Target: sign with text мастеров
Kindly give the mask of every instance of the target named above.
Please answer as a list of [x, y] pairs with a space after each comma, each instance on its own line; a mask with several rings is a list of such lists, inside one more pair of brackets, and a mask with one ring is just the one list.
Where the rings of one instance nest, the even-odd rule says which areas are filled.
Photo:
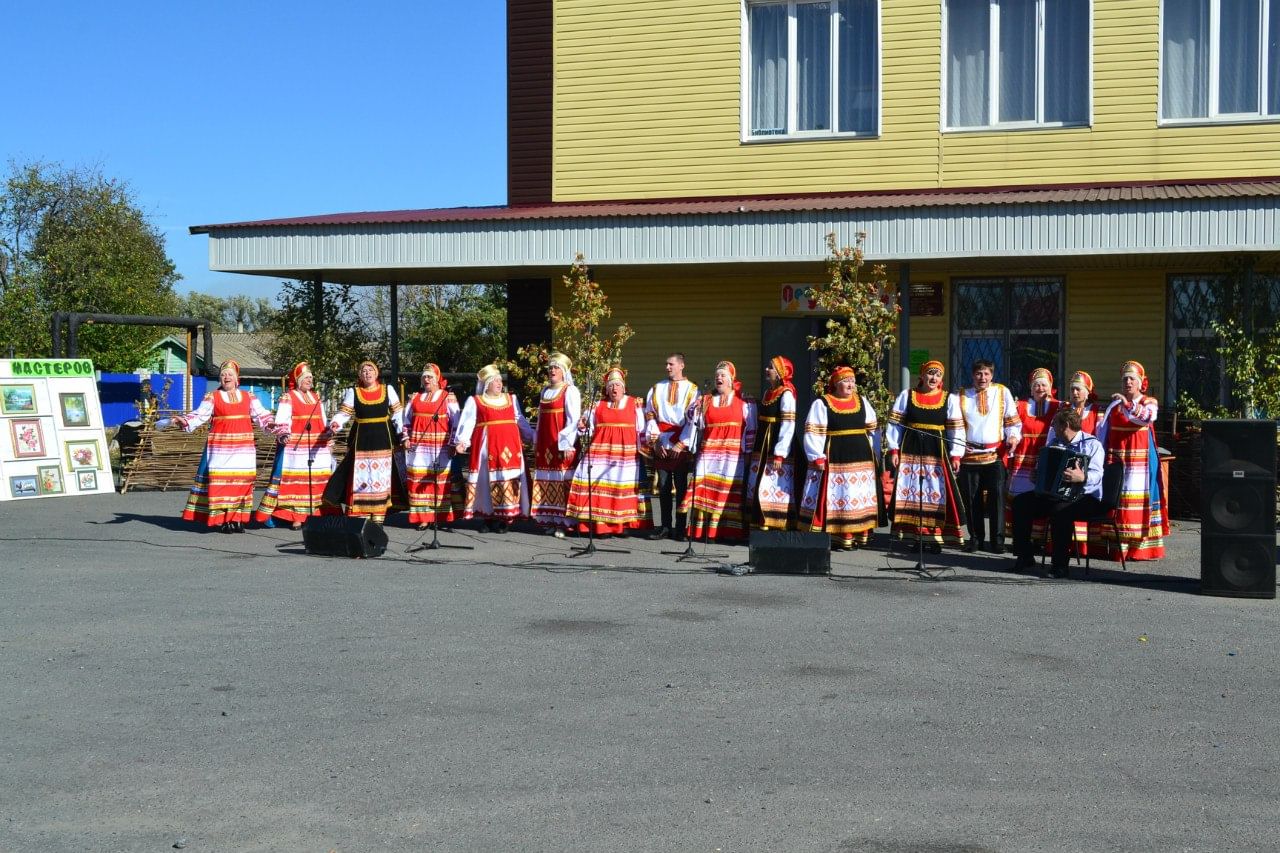
[[110, 493], [115, 491], [93, 361], [87, 359], [0, 359], [0, 500]]

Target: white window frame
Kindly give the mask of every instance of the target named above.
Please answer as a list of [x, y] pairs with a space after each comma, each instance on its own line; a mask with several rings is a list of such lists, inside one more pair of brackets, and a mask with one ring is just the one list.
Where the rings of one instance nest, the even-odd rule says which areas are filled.
[[[876, 88], [875, 118], [876, 128], [874, 132], [823, 130], [800, 131], [795, 129], [798, 123], [799, 109], [798, 99], [797, 24], [796, 6], [814, 2], [830, 2], [832, 19], [838, 14], [836, 0], [741, 0], [741, 56], [740, 138], [743, 143], [757, 144], [761, 143], [849, 138], [862, 139], [878, 138], [882, 134], [883, 114], [883, 73], [882, 0], [875, 0]], [[751, 131], [751, 69], [749, 20], [750, 6], [788, 6], [787, 133], [752, 136]], [[830, 114], [833, 127], [839, 124], [839, 30], [833, 19], [831, 29], [831, 47]]]
[[1267, 38], [1271, 13], [1280, 13], [1280, 2], [1260, 2], [1261, 14], [1258, 35], [1259, 85], [1258, 110], [1253, 112], [1233, 113], [1218, 112], [1219, 92], [1219, 64], [1221, 45], [1221, 13], [1220, 0], [1210, 0], [1209, 18], [1208, 97], [1208, 115], [1179, 118], [1165, 118], [1163, 114], [1164, 88], [1164, 37], [1166, 0], [1159, 0], [1158, 48], [1159, 52], [1158, 72], [1157, 126], [1183, 126], [1264, 123], [1280, 122], [1280, 113], [1263, 113], [1260, 108], [1265, 104], [1269, 83], [1269, 64], [1267, 54]]
[[[1044, 122], [1044, 42], [1045, 34], [1044, 11], [1046, 0], [1037, 0], [1036, 65], [1036, 119], [1012, 122], [996, 122], [983, 125], [953, 127], [947, 124], [948, 98], [947, 42], [949, 30], [948, 18], [950, 2], [942, 0], [941, 41], [941, 82], [939, 126], [942, 133], [956, 133], [1093, 127], [1093, 106], [1094, 0], [1086, 0], [1088, 7], [1087, 12], [1086, 77], [1087, 85], [1085, 117], [1081, 121], [1067, 122]], [[989, 0], [990, 15], [988, 61], [987, 115], [991, 117], [999, 116], [999, 0]]]

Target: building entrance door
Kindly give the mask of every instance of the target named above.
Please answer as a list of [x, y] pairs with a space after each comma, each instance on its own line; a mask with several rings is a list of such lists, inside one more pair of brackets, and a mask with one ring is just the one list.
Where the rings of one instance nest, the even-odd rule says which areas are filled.
[[762, 317], [761, 361], [753, 381], [743, 380], [744, 389], [758, 399], [762, 396], [764, 383], [763, 372], [772, 357], [782, 355], [791, 361], [795, 369], [793, 380], [797, 393], [796, 429], [791, 454], [796, 479], [794, 493], [798, 501], [807, 468], [807, 462], [803, 450], [804, 421], [814, 398], [813, 386], [817, 371], [817, 354], [809, 349], [808, 337], [823, 335], [827, 318], [825, 315], [804, 315], [788, 317]]

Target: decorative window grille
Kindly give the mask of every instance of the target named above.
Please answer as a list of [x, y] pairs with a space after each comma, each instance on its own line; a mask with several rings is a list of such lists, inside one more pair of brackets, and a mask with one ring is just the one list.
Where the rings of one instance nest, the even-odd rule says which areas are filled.
[[1062, 326], [1064, 281], [1055, 277], [957, 279], [953, 281], [952, 373], [954, 386], [967, 385], [974, 361], [985, 358], [996, 364], [996, 381], [1008, 386], [1016, 396], [1025, 396], [1029, 390], [1027, 377], [1036, 367], [1048, 367], [1057, 379], [1062, 376], [1063, 330]]

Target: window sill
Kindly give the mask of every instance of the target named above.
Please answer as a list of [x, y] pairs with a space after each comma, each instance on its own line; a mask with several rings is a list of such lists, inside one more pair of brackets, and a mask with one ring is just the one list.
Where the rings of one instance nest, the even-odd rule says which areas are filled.
[[848, 140], [868, 140], [880, 138], [880, 133], [814, 133], [783, 135], [757, 136], [744, 136], [740, 139], [743, 145], [752, 145], [780, 143], [814, 142]]
[[1272, 124], [1280, 123], [1280, 115], [1265, 115], [1261, 116], [1239, 115], [1232, 116], [1183, 118], [1169, 119], [1158, 119], [1157, 127], [1201, 127], [1231, 125]]
[[1072, 123], [1034, 124], [1013, 124], [970, 127], [943, 127], [941, 131], [944, 135], [963, 134], [973, 134], [1016, 133], [1042, 131], [1075, 130], [1087, 130], [1092, 128], [1091, 121]]

